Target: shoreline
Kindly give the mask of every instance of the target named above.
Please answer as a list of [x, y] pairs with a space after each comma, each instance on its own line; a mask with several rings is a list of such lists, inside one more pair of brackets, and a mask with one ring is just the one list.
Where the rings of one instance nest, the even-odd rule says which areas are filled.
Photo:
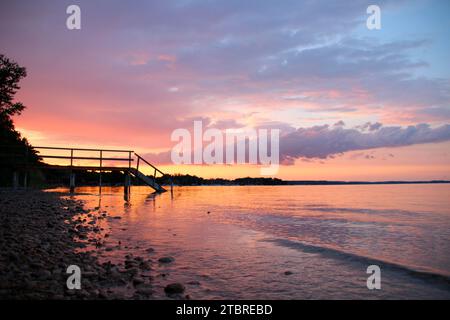
[[[142, 275], [146, 271], [152, 271], [152, 261], [143, 257], [126, 256], [124, 262], [116, 265], [108, 261], [100, 264], [98, 260], [89, 250], [82, 251], [89, 247], [97, 248], [102, 246], [102, 240], [110, 235], [100, 227], [97, 222], [110, 217], [106, 211], [85, 209], [81, 200], [68, 199], [61, 194], [39, 190], [0, 190], [0, 299], [16, 300], [29, 299], [37, 300], [50, 299], [60, 300], [73, 299], [151, 299], [153, 293], [151, 275]], [[66, 272], [70, 265], [80, 266], [81, 274], [81, 289], [68, 289], [66, 283], [71, 274]]]
[[[173, 187], [192, 187], [198, 186], [202, 187], [215, 186], [233, 187], [246, 186], [326, 186], [342, 186], [365, 185], [426, 185], [431, 184], [435, 185], [444, 184], [450, 184], [450, 180], [440, 180], [418, 181], [343, 181], [321, 180], [282, 180], [283, 183], [275, 184], [254, 184], [220, 183], [216, 184], [212, 183], [198, 184], [174, 184]], [[15, 190], [10, 187], [0, 187], [0, 194], [3, 192], [28, 191], [30, 190], [37, 191], [60, 193], [52, 191], [58, 189], [70, 189], [66, 184], [48, 184], [48, 185], [36, 187], [30, 187], [26, 189], [22, 188]], [[76, 188], [93, 187], [100, 188], [98, 184], [93, 183], [91, 184], [81, 184], [76, 186]], [[123, 184], [113, 184], [103, 183], [102, 188], [123, 187]], [[139, 187], [140, 186], [146, 186], [142, 184], [132, 184], [131, 186]], [[169, 187], [171, 185], [161, 184], [161, 186]], [[68, 191], [66, 195], [71, 195]]]

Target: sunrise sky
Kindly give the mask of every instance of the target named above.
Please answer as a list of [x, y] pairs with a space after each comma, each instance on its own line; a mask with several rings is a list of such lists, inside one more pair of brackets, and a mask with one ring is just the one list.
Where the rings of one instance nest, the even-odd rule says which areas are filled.
[[[168, 161], [167, 153], [175, 143], [170, 141], [172, 130], [179, 128], [192, 129], [194, 119], [202, 119], [205, 126], [217, 128], [277, 128], [281, 130], [280, 148], [282, 164], [277, 177], [287, 179], [390, 180], [450, 179], [450, 1], [440, 1], [200, 1], [190, 0], [168, 1], [18, 1], [0, 2], [0, 52], [27, 68], [28, 76], [21, 83], [21, 89], [16, 98], [27, 106], [25, 112], [15, 119], [16, 127], [35, 145], [117, 148], [133, 149], [160, 164], [162, 170], [172, 173], [189, 173], [207, 177], [259, 176], [258, 166], [173, 166]], [[67, 30], [66, 25], [66, 7], [75, 3], [81, 7], [81, 30]], [[368, 4], [377, 4], [381, 9], [382, 30], [368, 30], [366, 26]]]

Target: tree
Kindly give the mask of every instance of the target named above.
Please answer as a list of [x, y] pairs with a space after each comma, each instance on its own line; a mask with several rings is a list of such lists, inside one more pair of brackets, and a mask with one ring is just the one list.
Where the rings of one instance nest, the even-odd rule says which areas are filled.
[[26, 70], [24, 67], [20, 67], [16, 62], [10, 60], [2, 54], [0, 54], [0, 114], [4, 117], [10, 117], [17, 114], [18, 116], [26, 107], [20, 102], [13, 102], [13, 98], [16, 93], [20, 88], [18, 85], [19, 81], [26, 76]]
[[4, 55], [0, 53], [0, 184], [11, 174], [11, 169], [24, 164], [36, 162], [40, 159], [26, 139], [22, 137], [20, 133], [15, 129], [12, 117], [20, 114], [26, 107], [20, 102], [14, 102], [14, 96], [20, 88], [18, 84], [20, 80], [26, 76], [26, 69], [20, 66], [15, 62], [10, 60]]

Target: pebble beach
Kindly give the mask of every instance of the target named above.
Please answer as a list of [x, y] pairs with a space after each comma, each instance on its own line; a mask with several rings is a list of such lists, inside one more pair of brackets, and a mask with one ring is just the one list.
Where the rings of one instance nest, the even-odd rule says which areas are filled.
[[[56, 193], [37, 191], [22, 191], [0, 190], [0, 299], [124, 299], [151, 299], [153, 291], [151, 270], [153, 261], [147, 257], [128, 255], [124, 258], [123, 263], [114, 264], [109, 261], [100, 263], [88, 248], [102, 248], [103, 240], [110, 235], [98, 225], [102, 219], [113, 219], [105, 212], [85, 209], [82, 202]], [[66, 269], [71, 265], [77, 265], [81, 270], [81, 289], [69, 289], [66, 283], [69, 276]], [[167, 288], [168, 293], [176, 293], [184, 288]]]

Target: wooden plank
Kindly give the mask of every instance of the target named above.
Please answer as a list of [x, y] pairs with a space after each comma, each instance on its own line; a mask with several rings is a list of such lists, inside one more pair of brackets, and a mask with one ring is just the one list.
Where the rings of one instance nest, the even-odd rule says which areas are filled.
[[64, 159], [83, 160], [99, 160], [118, 161], [134, 161], [134, 159], [126, 158], [108, 158], [102, 157], [104, 158], [97, 157], [93, 157], [69, 156], [64, 156], [44, 155], [39, 155], [39, 157], [44, 158]]
[[108, 167], [102, 166], [101, 168], [97, 166], [84, 166], [54, 165], [45, 164], [41, 165], [36, 165], [32, 167], [35, 167], [45, 169], [66, 170], [79, 170], [86, 171], [84, 170], [103, 171], [129, 171], [128, 167]]

